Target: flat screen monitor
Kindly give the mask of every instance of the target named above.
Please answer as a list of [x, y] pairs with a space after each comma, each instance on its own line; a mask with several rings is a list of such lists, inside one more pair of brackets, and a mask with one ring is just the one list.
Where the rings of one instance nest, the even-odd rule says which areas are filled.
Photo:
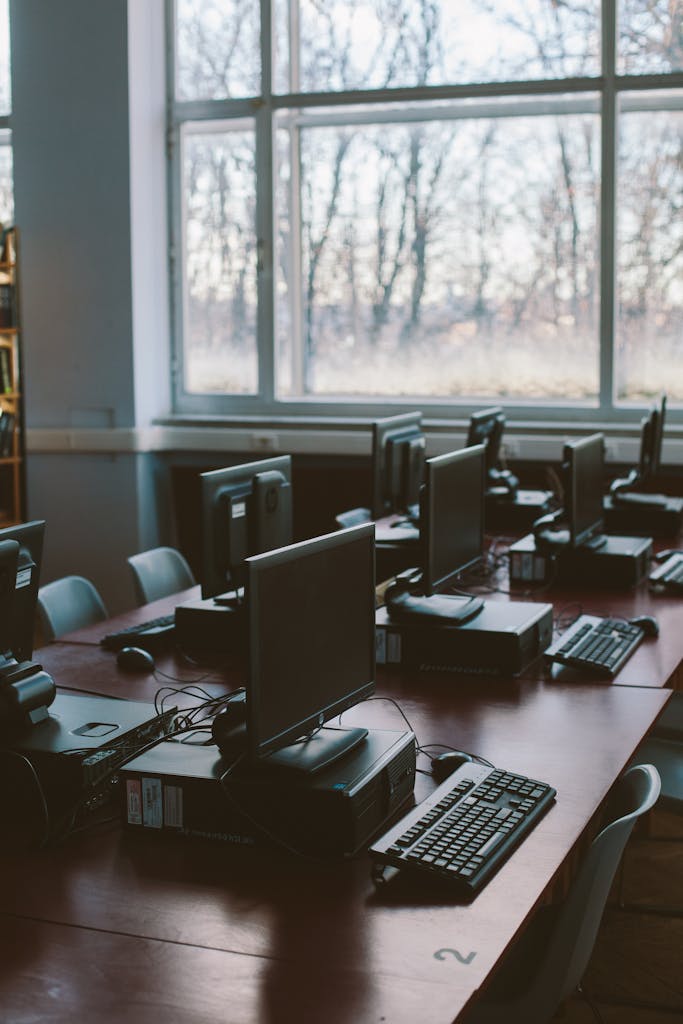
[[485, 451], [484, 445], [477, 445], [429, 459], [426, 463], [426, 476], [420, 504], [420, 535], [423, 549], [422, 588], [425, 596], [430, 596], [446, 586], [448, 582], [482, 556], [484, 541]]
[[33, 652], [33, 643], [45, 528], [45, 521], [39, 520], [0, 529], [0, 541], [15, 541], [19, 544], [16, 575], [16, 583], [11, 615], [9, 635], [10, 641], [9, 646], [15, 659], [19, 662], [30, 660]]
[[206, 599], [243, 587], [246, 573], [244, 561], [247, 557], [290, 544], [292, 539], [291, 459], [288, 455], [229, 467], [201, 474], [202, 539], [201, 584], [202, 597]]
[[604, 527], [603, 496], [605, 483], [604, 476], [604, 437], [601, 432], [580, 440], [566, 443], [564, 449], [565, 495], [565, 509], [569, 523], [570, 546], [576, 547], [602, 534]]
[[666, 396], [662, 395], [659, 405], [653, 406], [646, 417], [641, 421], [641, 439], [639, 463], [639, 477], [641, 482], [649, 481], [660, 471], [661, 463], [662, 447], [666, 414]]
[[250, 757], [260, 759], [318, 730], [323, 724], [373, 693], [375, 669], [375, 597], [374, 524], [366, 524], [289, 546], [284, 549], [248, 559], [246, 592], [249, 624], [249, 669], [247, 691], [247, 732]]
[[481, 444], [485, 445], [485, 460], [487, 472], [496, 469], [500, 459], [500, 452], [505, 423], [505, 417], [502, 407], [498, 406], [473, 413], [470, 418], [466, 446], [470, 447]]
[[422, 417], [420, 412], [411, 412], [374, 421], [372, 431], [372, 483], [371, 516], [376, 519], [397, 512], [417, 510], [420, 488], [423, 478], [426, 442], [421, 425]]

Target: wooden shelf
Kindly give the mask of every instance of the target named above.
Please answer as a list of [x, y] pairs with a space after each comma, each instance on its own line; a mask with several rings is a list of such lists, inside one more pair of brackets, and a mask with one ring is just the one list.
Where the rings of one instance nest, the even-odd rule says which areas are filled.
[[22, 394], [19, 388], [22, 373], [21, 340], [19, 327], [17, 246], [19, 241], [16, 229], [9, 228], [6, 235], [6, 247], [2, 251], [0, 262], [0, 275], [2, 279], [3, 317], [7, 323], [0, 325], [0, 383], [3, 389], [0, 393], [0, 430], [1, 450], [9, 454], [0, 457], [2, 491], [1, 495], [0, 524], [6, 525], [22, 522], [24, 514], [24, 459]]

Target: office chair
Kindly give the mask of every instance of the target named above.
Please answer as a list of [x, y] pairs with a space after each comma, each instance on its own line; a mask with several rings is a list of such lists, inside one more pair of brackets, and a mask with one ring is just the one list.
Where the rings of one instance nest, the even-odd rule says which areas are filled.
[[182, 554], [176, 548], [166, 547], [158, 547], [130, 556], [127, 560], [132, 572], [136, 599], [140, 606], [196, 585], [196, 581], [189, 565]]
[[45, 642], [52, 641], [73, 630], [104, 620], [108, 617], [108, 612], [95, 586], [86, 578], [76, 575], [71, 575], [56, 580], [39, 588], [37, 603], [38, 621], [41, 638]]
[[[660, 793], [660, 778], [653, 765], [642, 764], [629, 768], [614, 786], [605, 813], [606, 824], [593, 841], [563, 903], [541, 908], [536, 914], [526, 931], [503, 959], [490, 984], [482, 993], [481, 999], [462, 1020], [467, 1024], [507, 1024], [511, 1021], [522, 1021], [526, 1024], [547, 1024], [561, 1003], [578, 988], [591, 955], [611, 884], [626, 842], [637, 819], [654, 805]], [[590, 1004], [596, 1019], [600, 1019], [596, 1009]]]

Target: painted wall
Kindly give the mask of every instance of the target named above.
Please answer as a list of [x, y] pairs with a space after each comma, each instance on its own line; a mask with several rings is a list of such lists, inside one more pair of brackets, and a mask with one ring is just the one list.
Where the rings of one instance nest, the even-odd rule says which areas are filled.
[[[165, 216], [163, 0], [134, 1], [119, 0], [12, 0], [10, 9], [12, 50], [13, 130], [16, 222], [22, 235], [20, 260], [26, 420], [28, 428], [114, 429], [141, 426], [169, 408], [167, 261]], [[91, 577], [111, 610], [115, 612], [133, 603], [125, 556], [169, 537], [169, 516], [157, 504], [152, 455], [31, 451], [27, 461], [29, 516], [48, 519], [43, 581], [74, 571]]]

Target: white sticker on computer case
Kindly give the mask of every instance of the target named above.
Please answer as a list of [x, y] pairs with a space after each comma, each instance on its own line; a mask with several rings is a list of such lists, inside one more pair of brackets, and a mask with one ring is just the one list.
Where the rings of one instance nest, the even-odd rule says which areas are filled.
[[232, 519], [244, 517], [246, 514], [246, 501], [238, 501], [232, 503]]
[[127, 780], [126, 786], [127, 794], [127, 819], [129, 824], [136, 825], [142, 825], [142, 819], [141, 788], [139, 780], [135, 779]]
[[32, 566], [31, 566], [18, 569], [16, 577], [16, 590], [30, 585], [32, 577]]
[[143, 821], [144, 827], [162, 829], [163, 823], [162, 784], [159, 778], [142, 777], [142, 801]]
[[164, 822], [167, 827], [174, 828], [183, 828], [183, 792], [182, 788], [178, 786], [166, 785], [164, 788]]

